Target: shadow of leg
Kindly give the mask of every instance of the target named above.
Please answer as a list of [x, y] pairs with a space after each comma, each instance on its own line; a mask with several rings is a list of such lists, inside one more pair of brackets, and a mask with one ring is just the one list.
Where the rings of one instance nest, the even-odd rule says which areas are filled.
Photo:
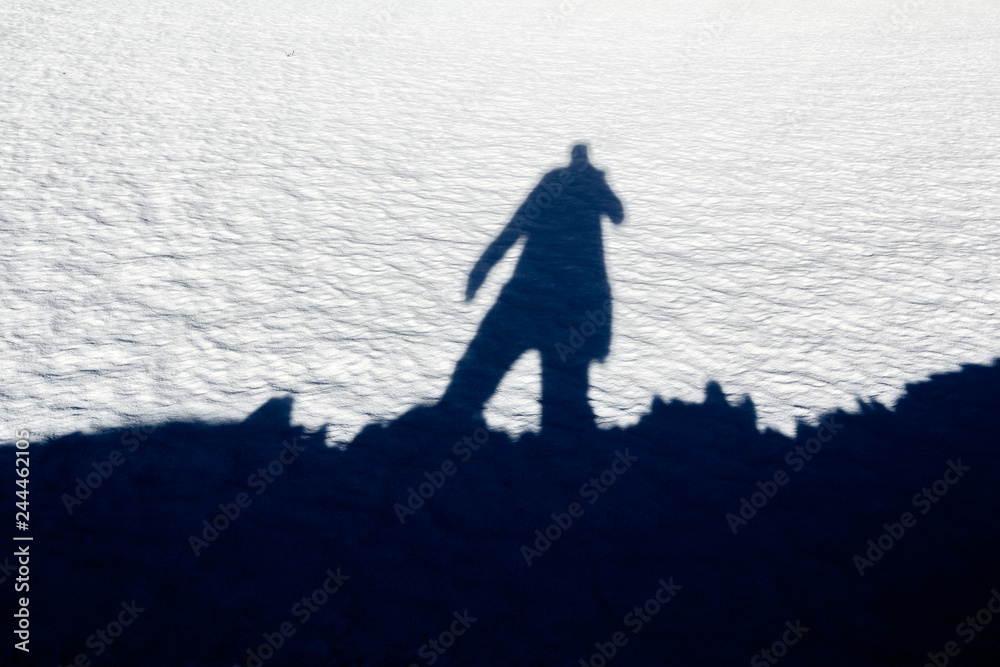
[[501, 306], [497, 305], [487, 314], [475, 337], [458, 363], [449, 385], [438, 404], [438, 408], [463, 419], [477, 417], [486, 401], [493, 395], [504, 375], [527, 348], [525, 344], [507, 324]]
[[556, 355], [550, 354], [542, 357], [542, 434], [566, 434], [572, 432], [587, 432], [595, 429], [594, 416], [587, 395], [589, 387], [589, 360], [563, 362]]

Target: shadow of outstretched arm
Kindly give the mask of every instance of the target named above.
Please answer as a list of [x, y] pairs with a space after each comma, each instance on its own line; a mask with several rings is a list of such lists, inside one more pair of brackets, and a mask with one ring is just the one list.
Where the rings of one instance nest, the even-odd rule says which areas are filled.
[[624, 216], [623, 206], [620, 200], [605, 183], [605, 191], [601, 208], [609, 217], [614, 224], [621, 224], [623, 220]]
[[470, 273], [467, 285], [465, 298], [468, 302], [473, 298], [489, 272], [492, 268], [504, 255], [520, 236], [522, 232], [512, 221], [494, 241], [487, 248], [475, 265]]

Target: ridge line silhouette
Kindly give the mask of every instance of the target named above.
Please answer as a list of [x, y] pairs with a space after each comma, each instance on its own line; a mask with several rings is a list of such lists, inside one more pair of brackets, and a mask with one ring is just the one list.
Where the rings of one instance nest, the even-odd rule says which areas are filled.
[[[416, 652], [456, 610], [480, 618], [447, 653], [452, 664], [577, 664], [622, 626], [622, 617], [669, 577], [685, 588], [617, 656], [621, 664], [658, 665], [666, 654], [685, 664], [726, 664], [751, 658], [790, 619], [812, 628], [782, 664], [917, 664], [953, 638], [956, 623], [981, 607], [996, 583], [1000, 536], [992, 511], [1000, 478], [998, 455], [1000, 368], [996, 361], [911, 384], [892, 410], [875, 402], [856, 413], [831, 412], [840, 428], [798, 471], [785, 458], [817, 435], [820, 428], [801, 423], [794, 438], [757, 427], [751, 400], [731, 406], [718, 384], [708, 383], [703, 403], [654, 400], [649, 413], [632, 428], [582, 432], [571, 448], [553, 446], [543, 433], [511, 439], [476, 420], [446, 422], [432, 406], [417, 407], [387, 425], [370, 425], [344, 450], [324, 447], [324, 430], [313, 433], [290, 423], [290, 398], [271, 399], [240, 424], [180, 422], [57, 437], [32, 449], [32, 619], [34, 664], [70, 664], [80, 653], [97, 660], [87, 638], [113, 620], [121, 603], [134, 601], [145, 610], [106, 650], [119, 665], [246, 664], [265, 636], [289, 620], [296, 631], [266, 664], [367, 665], [422, 662]], [[852, 559], [909, 509], [918, 523], [861, 578]], [[923, 516], [910, 500], [958, 458], [970, 471]], [[322, 582], [328, 570], [351, 577], [304, 625], [290, 610]], [[781, 469], [791, 478], [734, 534], [726, 518]], [[522, 554], [573, 501], [584, 509], [529, 567]], [[189, 544], [242, 493], [253, 500], [196, 556]], [[616, 450], [638, 460], [593, 502], [580, 489], [611, 467]], [[1000, 648], [1000, 636], [989, 628], [962, 649], [963, 664], [989, 664]], [[247, 478], [279, 458], [285, 441], [305, 449], [258, 494]], [[393, 508], [426, 482], [435, 489], [403, 523]], [[101, 481], [69, 515], [63, 497], [95, 473]], [[13, 448], [2, 448], [5, 499], [13, 488]], [[105, 478], [98, 471], [116, 449], [125, 459]], [[455, 447], [483, 428], [478, 451]], [[147, 435], [132, 452], [125, 446], [136, 434]], [[0, 654], [12, 660], [10, 642]]]

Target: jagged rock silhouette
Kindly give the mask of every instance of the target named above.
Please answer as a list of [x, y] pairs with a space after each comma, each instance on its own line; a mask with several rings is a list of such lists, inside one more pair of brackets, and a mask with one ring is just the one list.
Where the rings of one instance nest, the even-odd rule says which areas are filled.
[[[615, 649], [615, 664], [744, 664], [783, 636], [786, 621], [810, 628], [780, 661], [789, 665], [922, 664], [949, 641], [959, 641], [962, 665], [992, 664], [1000, 648], [1000, 627], [985, 626], [968, 645], [955, 632], [956, 624], [983, 607], [1000, 580], [997, 512], [1000, 365], [967, 367], [911, 386], [893, 409], [861, 402], [857, 413], [837, 412], [824, 418], [833, 428], [801, 425], [795, 438], [757, 429], [752, 402], [730, 405], [718, 384], [708, 384], [704, 403], [655, 400], [647, 416], [632, 428], [581, 432], [579, 439], [555, 441], [530, 433], [515, 441], [477, 421], [459, 422], [421, 406], [390, 423], [370, 425], [344, 450], [324, 447], [324, 436], [290, 424], [291, 398], [273, 399], [239, 424], [176, 423], [60, 437], [32, 448], [32, 650], [28, 664], [71, 664], [81, 653], [98, 665], [241, 665], [287, 622], [294, 631], [262, 665], [365, 665], [410, 664], [469, 665], [576, 665], [587, 662], [621, 630], [628, 643]], [[917, 522], [860, 575], [854, 558], [908, 510]], [[969, 470], [922, 515], [912, 499], [960, 459]], [[638, 616], [626, 617], [672, 580], [680, 590], [635, 632]], [[144, 610], [111, 644], [99, 639], [125, 603], [133, 602]], [[466, 611], [475, 620], [442, 655], [428, 646]], [[338, 571], [349, 578], [305, 616], [306, 600]], [[13, 507], [13, 451], [3, 449], [5, 507]]]

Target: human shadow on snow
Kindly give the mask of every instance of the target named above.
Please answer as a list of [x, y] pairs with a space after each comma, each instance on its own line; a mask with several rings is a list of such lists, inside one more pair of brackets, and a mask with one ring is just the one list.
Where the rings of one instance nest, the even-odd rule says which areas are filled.
[[[607, 355], [613, 310], [601, 242], [601, 217], [622, 222], [623, 206], [578, 145], [567, 168], [549, 171], [472, 270], [466, 295], [471, 299], [490, 269], [517, 239], [527, 237], [514, 274], [485, 318], [438, 405], [416, 407], [391, 423], [368, 425], [345, 449], [326, 447], [324, 433], [291, 424], [292, 398], [272, 398], [241, 424], [180, 422], [57, 437], [30, 450], [30, 655], [15, 650], [9, 634], [4, 657], [22, 664], [99, 665], [603, 665], [722, 664], [845, 665], [923, 664], [955, 642], [962, 665], [996, 664], [1000, 635], [988, 604], [1000, 585], [1000, 526], [997, 521], [1000, 366], [970, 366], [911, 386], [894, 408], [862, 402], [857, 413], [834, 412], [788, 436], [759, 429], [751, 400], [731, 404], [718, 384], [708, 383], [703, 403], [657, 400], [634, 427], [598, 430], [587, 402], [587, 367]], [[489, 428], [478, 412], [518, 356], [532, 348], [542, 356], [542, 431], [515, 439]], [[13, 526], [15, 450], [1, 449], [2, 495]], [[16, 579], [15, 558], [0, 562], [0, 576]]]
[[458, 364], [438, 407], [461, 418], [478, 414], [514, 362], [529, 349], [540, 352], [542, 429], [546, 433], [580, 429], [595, 422], [587, 397], [589, 364], [607, 357], [612, 327], [612, 298], [604, 260], [601, 220], [604, 215], [619, 225], [625, 214], [621, 203], [605, 181], [604, 173], [590, 164], [585, 144], [572, 147], [570, 165], [547, 173], [473, 267], [467, 284], [466, 299], [472, 299], [489, 271], [520, 238], [526, 239], [511, 280], [505, 285]]

